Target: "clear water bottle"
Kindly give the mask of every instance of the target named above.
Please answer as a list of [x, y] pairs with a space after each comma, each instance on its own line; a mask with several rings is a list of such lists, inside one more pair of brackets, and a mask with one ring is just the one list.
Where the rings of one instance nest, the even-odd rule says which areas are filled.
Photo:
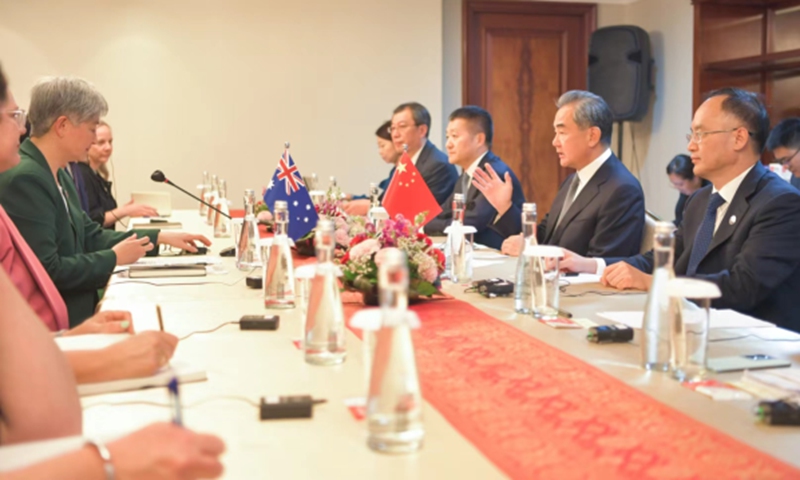
[[517, 313], [531, 314], [533, 302], [532, 297], [531, 268], [532, 258], [523, 254], [526, 247], [537, 244], [536, 234], [537, 230], [537, 211], [535, 203], [524, 203], [522, 207], [521, 222], [522, 227], [523, 245], [519, 255], [516, 269], [514, 293], [514, 308]]
[[260, 237], [256, 217], [254, 213], [255, 199], [255, 192], [251, 189], [246, 189], [244, 193], [244, 200], [245, 214], [239, 238], [237, 240], [237, 256], [236, 265], [239, 270], [248, 271], [262, 266], [262, 260], [258, 246], [258, 242]]
[[472, 248], [471, 241], [471, 233], [467, 233], [463, 222], [465, 211], [465, 203], [463, 194], [455, 193], [452, 204], [453, 217], [448, 236], [448, 240], [450, 256], [450, 280], [455, 283], [465, 283], [471, 281], [472, 276], [471, 253]]
[[214, 213], [214, 238], [226, 238], [231, 236], [231, 220], [229, 217], [229, 201], [227, 197], [227, 189], [226, 180], [220, 180], [219, 195], [216, 204], [214, 205], [219, 211]]
[[641, 333], [642, 367], [648, 370], [661, 371], [668, 371], [670, 367], [671, 354], [670, 341], [670, 327], [676, 315], [680, 316], [680, 300], [669, 296], [667, 288], [668, 282], [675, 277], [673, 265], [674, 255], [674, 225], [670, 222], [658, 222], [655, 227], [654, 240], [654, 267], [651, 286], [647, 299]]
[[[210, 184], [209, 175], [207, 171], [203, 171], [203, 183], [197, 187], [200, 189], [200, 193], [199, 197], [205, 201], [207, 201], [207, 195], [210, 191]], [[208, 208], [203, 202], [199, 202], [199, 212], [200, 216], [205, 216]]]
[[376, 342], [372, 365], [367, 403], [368, 445], [372, 450], [388, 453], [408, 453], [417, 451], [422, 447], [424, 436], [422, 409], [423, 402], [417, 372], [411, 329], [419, 321], [413, 313], [407, 310], [409, 276], [405, 253], [397, 249], [389, 249], [379, 269], [379, 289], [382, 324], [375, 336]]
[[290, 309], [295, 307], [294, 280], [294, 270], [288, 234], [288, 225], [289, 219], [287, 201], [276, 201], [274, 205], [274, 236], [271, 244], [268, 248], [269, 252], [267, 258], [263, 259], [263, 286], [265, 307], [271, 309]]
[[[219, 186], [218, 179], [217, 175], [212, 175], [210, 187], [210, 191], [208, 192], [206, 201], [211, 205], [215, 205], [219, 194]], [[213, 226], [214, 213], [215, 213], [213, 209], [207, 207], [206, 218], [206, 224], [212, 226]]]
[[334, 365], [344, 363], [346, 356], [346, 329], [342, 303], [339, 292], [338, 269], [334, 263], [335, 229], [333, 220], [323, 219], [318, 222], [315, 235], [315, 244], [317, 259], [316, 271], [311, 283], [306, 317], [304, 349], [306, 362], [315, 365]]

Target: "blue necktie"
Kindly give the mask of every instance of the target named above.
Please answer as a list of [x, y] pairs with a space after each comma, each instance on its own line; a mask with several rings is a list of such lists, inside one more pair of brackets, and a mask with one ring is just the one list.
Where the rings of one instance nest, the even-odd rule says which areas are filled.
[[696, 272], [700, 262], [707, 252], [712, 242], [716, 220], [717, 209], [726, 202], [719, 193], [714, 193], [709, 199], [706, 214], [696, 234], [689, 262], [686, 273], [687, 276], [693, 276]]

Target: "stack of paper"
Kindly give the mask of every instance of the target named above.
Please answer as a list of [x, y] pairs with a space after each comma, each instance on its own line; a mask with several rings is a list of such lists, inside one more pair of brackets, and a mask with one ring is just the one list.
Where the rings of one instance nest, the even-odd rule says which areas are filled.
[[733, 383], [737, 386], [766, 400], [778, 400], [793, 397], [800, 396], [800, 369], [796, 368], [787, 368], [785, 369], [755, 371], [745, 371], [740, 381]]

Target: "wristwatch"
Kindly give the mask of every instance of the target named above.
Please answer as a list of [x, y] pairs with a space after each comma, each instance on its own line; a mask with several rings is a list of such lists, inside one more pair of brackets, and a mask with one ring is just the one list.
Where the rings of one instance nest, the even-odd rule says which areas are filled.
[[101, 443], [91, 439], [86, 439], [84, 444], [94, 447], [103, 461], [103, 468], [106, 476], [106, 480], [115, 480], [115, 470], [111, 460], [111, 455], [108, 449]]

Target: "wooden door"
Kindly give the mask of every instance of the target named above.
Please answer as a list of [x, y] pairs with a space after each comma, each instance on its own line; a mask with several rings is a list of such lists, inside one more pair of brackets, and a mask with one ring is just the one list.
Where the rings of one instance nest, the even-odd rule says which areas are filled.
[[579, 3], [465, 1], [464, 6], [464, 104], [478, 105], [488, 110], [494, 119], [493, 151], [509, 165], [522, 183], [527, 201], [536, 202], [540, 218], [548, 212], [560, 184], [570, 172], [560, 167], [552, 142], [554, 132], [552, 124], [557, 110], [555, 104], [560, 95], [569, 90], [586, 88], [589, 39], [596, 26], [596, 5]]

